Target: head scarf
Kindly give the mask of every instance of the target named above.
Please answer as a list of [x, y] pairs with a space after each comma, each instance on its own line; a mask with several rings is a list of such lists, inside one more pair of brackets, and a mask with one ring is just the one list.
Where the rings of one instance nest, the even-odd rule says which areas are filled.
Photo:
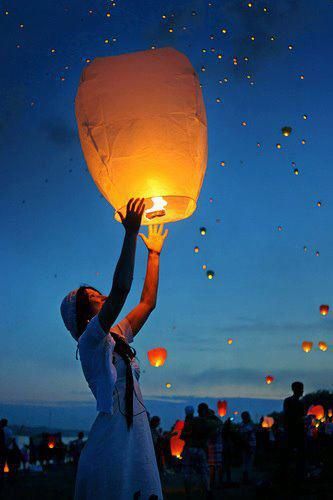
[[61, 304], [60, 310], [61, 312], [62, 318], [66, 327], [76, 341], [78, 338], [77, 324], [76, 303], [76, 298], [78, 290], [77, 288], [69, 293], [63, 300]]

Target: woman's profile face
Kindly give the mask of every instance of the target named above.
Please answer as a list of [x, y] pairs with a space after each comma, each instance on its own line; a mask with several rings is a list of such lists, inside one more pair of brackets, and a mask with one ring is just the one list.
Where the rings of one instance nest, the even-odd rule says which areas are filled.
[[85, 291], [88, 297], [91, 310], [92, 314], [94, 315], [98, 314], [104, 303], [107, 298], [107, 297], [101, 294], [98, 291], [88, 288]]

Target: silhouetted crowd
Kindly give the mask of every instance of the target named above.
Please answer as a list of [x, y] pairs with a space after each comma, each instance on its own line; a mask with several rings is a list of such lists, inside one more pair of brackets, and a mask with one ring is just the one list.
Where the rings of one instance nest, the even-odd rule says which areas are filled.
[[[259, 483], [255, 469], [262, 470], [270, 464], [268, 479], [263, 480], [263, 486], [283, 481], [290, 482], [297, 488], [310, 478], [325, 479], [330, 476], [333, 465], [333, 423], [332, 410], [328, 410], [324, 416], [318, 418], [305, 407], [303, 400], [303, 383], [295, 382], [291, 385], [292, 395], [284, 400], [283, 413], [261, 418], [258, 424], [253, 423], [249, 411], [241, 412], [241, 421], [237, 424], [233, 417], [220, 417], [204, 402], [198, 405], [197, 413], [192, 405], [185, 408], [184, 420], [177, 420], [170, 430], [162, 430], [160, 417], [154, 415], [150, 419], [150, 426], [158, 467], [162, 478], [172, 480], [173, 475], [182, 478], [187, 498], [191, 498], [194, 486], [201, 486], [207, 498], [212, 498], [214, 489], [233, 487], [236, 483], [247, 484]], [[29, 438], [29, 443], [20, 448], [6, 419], [1, 419], [0, 424], [0, 456], [1, 480], [6, 475], [14, 478], [19, 470], [42, 471], [46, 466], [72, 463], [76, 468], [81, 453], [86, 441], [83, 432], [79, 432], [77, 438], [67, 444], [63, 442], [61, 433], [43, 433]]]

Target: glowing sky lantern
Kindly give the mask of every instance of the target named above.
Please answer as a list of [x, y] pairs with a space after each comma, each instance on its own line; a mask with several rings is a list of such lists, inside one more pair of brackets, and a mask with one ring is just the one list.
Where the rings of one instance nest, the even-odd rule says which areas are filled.
[[200, 234], [202, 235], [206, 235], [206, 231], [207, 231], [205, 227], [201, 227], [200, 230]]
[[303, 341], [302, 343], [302, 347], [303, 351], [307, 353], [311, 351], [313, 346], [313, 342], [309, 341]]
[[7, 460], [5, 463], [3, 472], [5, 473], [9, 473], [9, 468], [7, 462]]
[[321, 305], [319, 309], [321, 315], [323, 316], [327, 316], [329, 312], [329, 305]]
[[217, 405], [218, 413], [220, 417], [224, 417], [226, 415], [227, 411], [227, 401], [223, 400], [224, 401], [219, 400], [217, 403]]
[[209, 269], [206, 273], [208, 279], [211, 280], [213, 279], [215, 273], [213, 272], [215, 271], [210, 270]]
[[325, 412], [323, 406], [321, 405], [311, 405], [308, 410], [307, 413], [307, 415], [313, 415], [315, 419], [320, 420], [325, 417]]
[[162, 347], [158, 347], [147, 352], [148, 359], [150, 363], [152, 366], [157, 367], [163, 366], [167, 358], [167, 351], [166, 349]]
[[184, 427], [184, 421], [178, 420], [175, 425], [173, 431], [173, 432], [177, 432], [177, 435], [171, 437], [170, 442], [170, 447], [171, 455], [177, 457], [177, 458], [181, 458], [181, 454], [183, 450], [185, 443], [185, 441], [181, 440], [179, 437]]
[[290, 136], [291, 132], [292, 132], [292, 128], [289, 126], [283, 126], [281, 130], [282, 134], [286, 137]]
[[266, 428], [270, 429], [274, 424], [274, 418], [269, 416], [264, 416], [261, 424], [262, 428]]
[[274, 381], [274, 377], [270, 375], [267, 375], [265, 378], [266, 384], [268, 384], [268, 385], [272, 383]]
[[228, 338], [227, 342], [230, 346], [233, 342], [233, 339], [232, 338]]
[[319, 349], [324, 352], [327, 351], [328, 347], [327, 343], [323, 341], [319, 341], [318, 344]]
[[[146, 211], [141, 223], [148, 224], [176, 221], [188, 217], [194, 212], [206, 169], [207, 151], [207, 126], [205, 108], [198, 78], [191, 64], [185, 55], [172, 48], [163, 48], [109, 57], [97, 58], [83, 70], [76, 98], [76, 114], [81, 145], [92, 177], [103, 195], [116, 210], [124, 214], [128, 200], [133, 197], [142, 197], [146, 199]], [[115, 219], [120, 220], [118, 213]]]

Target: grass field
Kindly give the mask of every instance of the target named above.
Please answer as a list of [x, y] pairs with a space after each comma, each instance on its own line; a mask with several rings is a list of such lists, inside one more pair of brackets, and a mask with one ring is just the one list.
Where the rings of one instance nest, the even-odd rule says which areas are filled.
[[[318, 480], [307, 481], [300, 491], [281, 481], [277, 481], [272, 485], [264, 480], [274, 475], [274, 471], [267, 466], [255, 471], [253, 484], [246, 486], [240, 484], [240, 469], [233, 470], [234, 483], [231, 487], [214, 489], [214, 499], [241, 499], [289, 500], [288, 498], [310, 500], [328, 500], [333, 498], [333, 482], [323, 482]], [[1, 500], [71, 500], [73, 496], [75, 475], [73, 466], [69, 464], [62, 466], [52, 467], [43, 473], [36, 474], [32, 473], [20, 473], [15, 479], [6, 477], [0, 495]], [[182, 483], [182, 477], [178, 474], [172, 474], [163, 479], [164, 500], [175, 500], [186, 499]], [[192, 495], [193, 500], [204, 499], [203, 495], [197, 488]]]

